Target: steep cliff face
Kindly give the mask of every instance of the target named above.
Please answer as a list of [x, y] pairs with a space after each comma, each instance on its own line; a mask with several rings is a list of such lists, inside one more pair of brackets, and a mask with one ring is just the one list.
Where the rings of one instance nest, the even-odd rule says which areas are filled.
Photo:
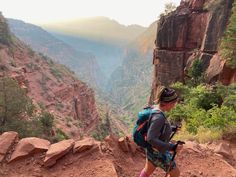
[[236, 81], [236, 71], [226, 66], [224, 59], [219, 56], [219, 42], [225, 31], [231, 12], [233, 0], [219, 0], [215, 1], [209, 0], [182, 0], [179, 7], [175, 11], [160, 19], [157, 31], [156, 42], [156, 47], [153, 53], [153, 63], [155, 67], [154, 80], [153, 80], [151, 100], [155, 99], [156, 94], [159, 85], [169, 85], [174, 82], [179, 81], [184, 81], [185, 75], [195, 59], [200, 59], [202, 62], [206, 80], [207, 82], [211, 83], [219, 80], [225, 84], [229, 84]]
[[[9, 29], [5, 33], [1, 33], [2, 36], [10, 36], [11, 41], [8, 45], [0, 41], [0, 76], [9, 76], [16, 79], [22, 87], [27, 90], [27, 95], [32, 99], [36, 106], [40, 107], [54, 114], [57, 119], [56, 122], [57, 126], [70, 135], [76, 136], [80, 134], [80, 131], [86, 132], [92, 124], [96, 124], [98, 120], [98, 114], [95, 102], [94, 92], [84, 83], [78, 80], [72, 72], [65, 67], [58, 64], [54, 63], [48, 58], [35, 53], [23, 43], [9, 33]], [[0, 28], [8, 29], [4, 16], [0, 15], [0, 22], [1, 20]]]

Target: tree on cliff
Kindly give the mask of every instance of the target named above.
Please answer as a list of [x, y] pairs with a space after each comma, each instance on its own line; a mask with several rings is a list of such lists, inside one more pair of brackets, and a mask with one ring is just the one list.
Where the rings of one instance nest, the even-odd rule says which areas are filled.
[[203, 65], [201, 60], [199, 59], [195, 59], [192, 65], [192, 66], [189, 71], [189, 75], [193, 80], [195, 85], [197, 85], [202, 81], [203, 71]]
[[176, 5], [174, 3], [170, 2], [171, 3], [166, 3], [165, 5], [165, 9], [163, 13], [160, 14], [160, 19], [163, 15], [164, 16], [168, 14], [176, 9]]
[[12, 40], [12, 39], [8, 25], [6, 22], [6, 21], [2, 15], [1, 11], [0, 14], [0, 43], [8, 45], [11, 44]]
[[2, 77], [4, 78], [0, 78], [0, 126], [3, 126], [8, 122], [15, 119], [20, 118], [23, 113], [27, 112], [27, 109], [30, 104], [31, 104], [30, 101], [26, 95], [24, 90], [20, 88], [17, 82], [17, 81], [14, 80], [8, 77]]
[[236, 68], [236, 1], [234, 1], [232, 10], [232, 14], [230, 20], [230, 22], [226, 30], [223, 38], [221, 44], [221, 55], [227, 60], [227, 64], [233, 68]]

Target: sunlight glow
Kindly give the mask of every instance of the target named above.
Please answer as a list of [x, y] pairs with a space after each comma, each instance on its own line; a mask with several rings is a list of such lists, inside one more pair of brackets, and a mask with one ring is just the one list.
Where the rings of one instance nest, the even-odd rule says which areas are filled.
[[19, 19], [28, 22], [37, 24], [41, 24], [53, 22], [58, 21], [63, 21], [85, 17], [101, 16], [105, 16], [118, 21], [119, 22], [126, 25], [134, 24], [138, 24], [143, 26], [147, 26], [157, 19], [158, 15], [164, 10], [164, 4], [168, 2], [174, 2], [177, 6], [181, 0], [0, 0], [0, 9], [5, 17], [10, 18]]

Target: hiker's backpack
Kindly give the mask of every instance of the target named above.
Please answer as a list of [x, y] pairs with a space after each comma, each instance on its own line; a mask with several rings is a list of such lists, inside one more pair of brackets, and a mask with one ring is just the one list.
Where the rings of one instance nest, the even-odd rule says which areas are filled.
[[145, 109], [138, 113], [138, 119], [134, 128], [133, 129], [133, 139], [135, 143], [139, 146], [143, 148], [146, 148], [152, 146], [147, 142], [146, 137], [147, 139], [147, 133], [149, 125], [150, 117], [151, 119], [152, 114], [157, 113], [159, 113], [164, 114], [161, 111], [152, 109], [153, 108], [149, 107], [147, 108], [143, 108]]

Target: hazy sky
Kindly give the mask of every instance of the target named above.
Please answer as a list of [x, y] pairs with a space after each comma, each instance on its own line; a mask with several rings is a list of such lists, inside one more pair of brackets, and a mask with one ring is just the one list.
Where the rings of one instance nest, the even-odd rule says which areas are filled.
[[83, 17], [104, 16], [108, 17], [112, 19], [116, 20], [122, 24], [128, 25], [133, 24], [138, 24], [143, 26], [147, 26], [157, 19], [158, 15], [164, 10], [164, 4], [168, 2], [173, 2], [177, 5], [179, 5], [180, 0], [0, 0], [0, 9], [5, 17], [10, 18], [19, 19], [28, 22], [36, 24], [41, 24], [56, 21], [79, 18]]

